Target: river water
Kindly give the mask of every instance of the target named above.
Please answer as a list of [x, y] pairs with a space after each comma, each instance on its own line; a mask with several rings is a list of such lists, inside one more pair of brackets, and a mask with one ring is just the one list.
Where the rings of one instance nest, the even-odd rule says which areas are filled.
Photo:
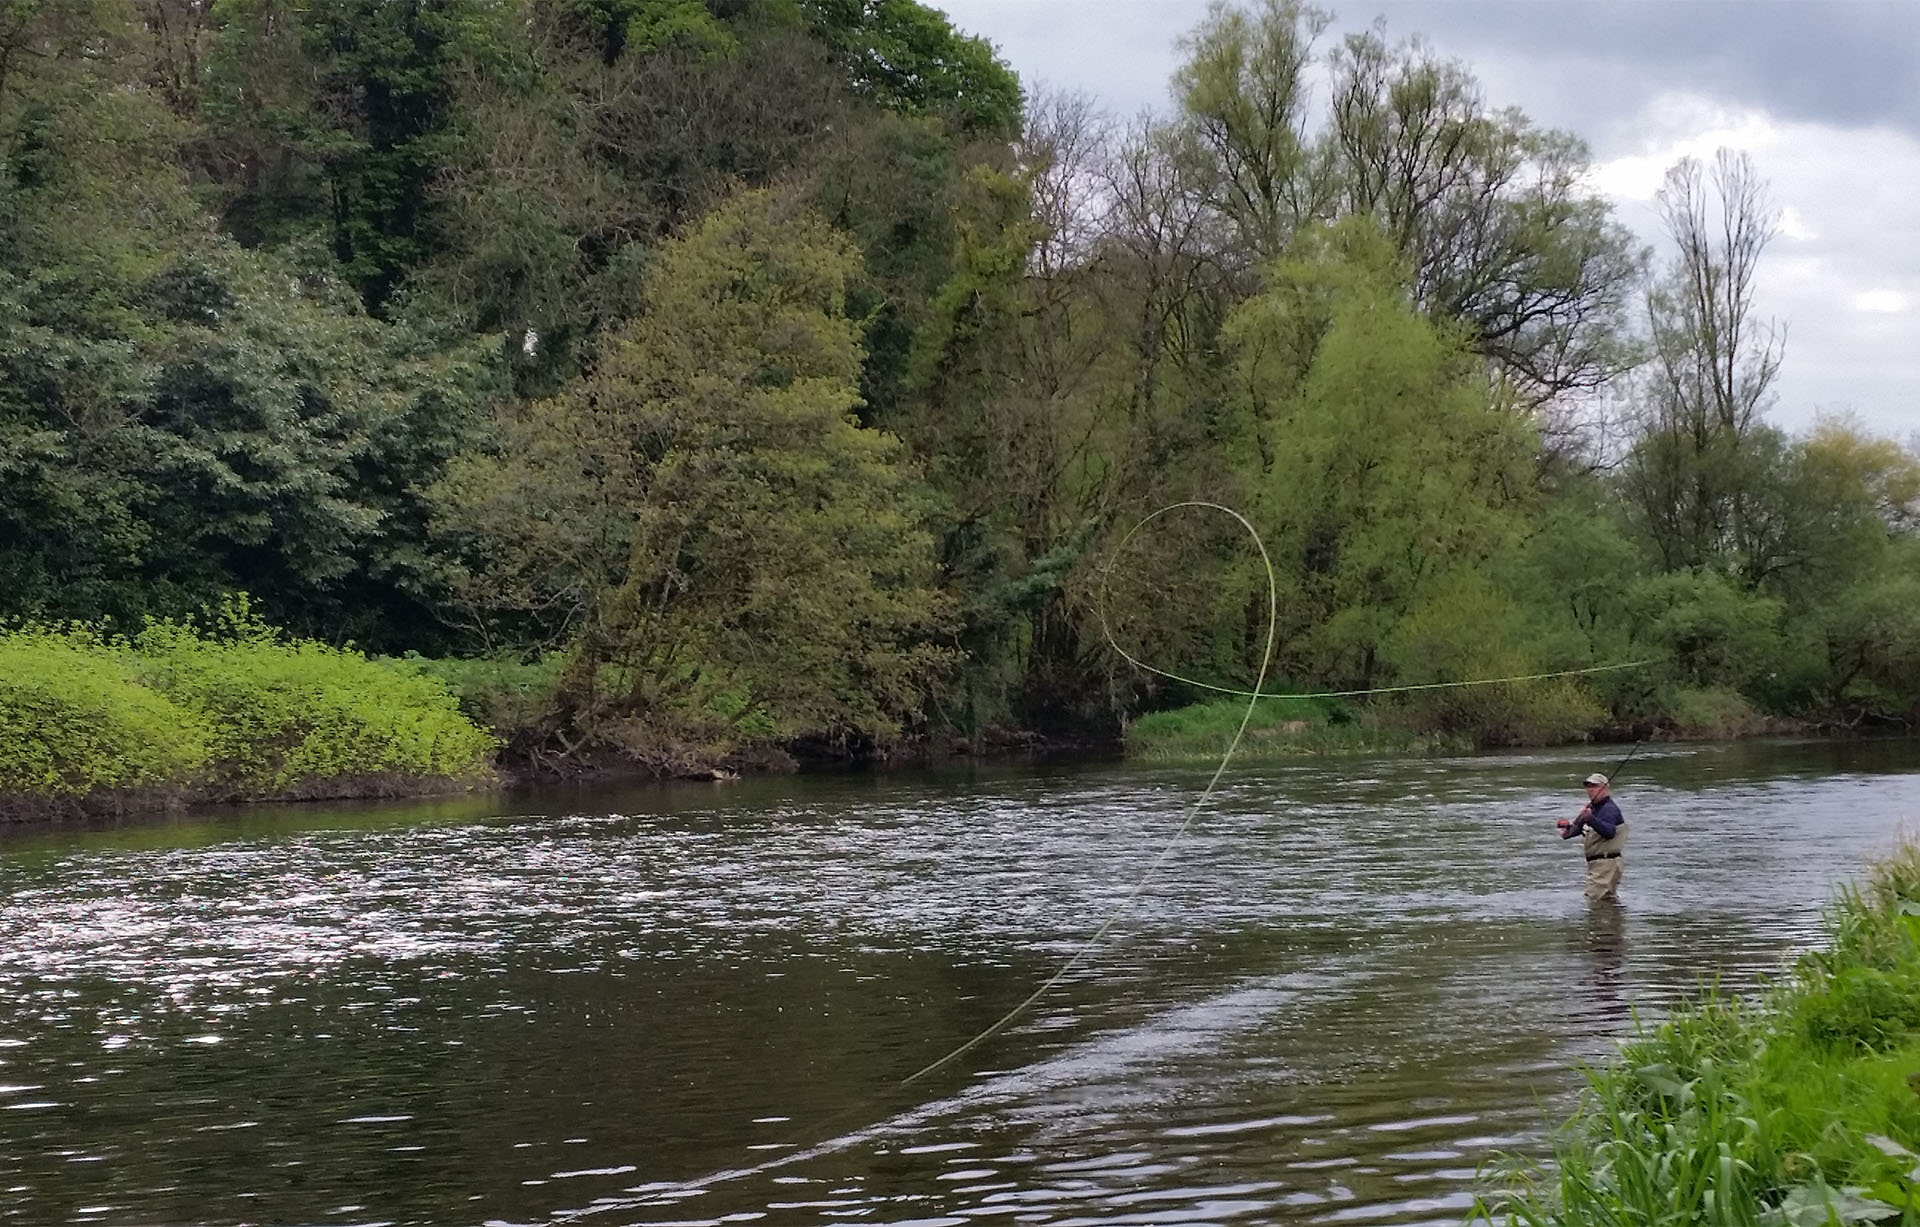
[[[1620, 783], [1631, 836], [1620, 907], [1591, 908], [1580, 898], [1580, 858], [1551, 825], [1580, 804], [1579, 776], [1612, 763], [1591, 751], [1235, 767], [1174, 844], [1209, 772], [1087, 763], [771, 780], [391, 806], [258, 809], [105, 830], [0, 832], [0, 1221], [39, 1224], [1327, 1223], [1462, 1222], [1493, 1156], [1537, 1156], [1576, 1098], [1581, 1064], [1709, 981], [1746, 990], [1818, 940], [1821, 909], [1920, 813], [1912, 794], [1920, 742], [1643, 748]], [[922, 1077], [911, 1077], [995, 1023], [1064, 968], [1060, 981], [998, 1033]]]

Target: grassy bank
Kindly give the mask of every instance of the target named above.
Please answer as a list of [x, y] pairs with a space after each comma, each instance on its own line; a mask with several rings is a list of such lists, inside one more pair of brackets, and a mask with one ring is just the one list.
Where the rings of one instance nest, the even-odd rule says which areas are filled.
[[491, 782], [494, 739], [461, 714], [445, 685], [414, 670], [371, 661], [356, 652], [286, 638], [248, 618], [241, 607], [210, 631], [158, 622], [132, 638], [105, 635], [86, 627], [26, 627], [0, 632], [0, 815], [22, 817], [161, 806], [186, 802], [385, 795], [458, 789]]
[[1828, 949], [1806, 956], [1768, 992], [1753, 1002], [1716, 997], [1636, 1036], [1613, 1064], [1592, 1074], [1584, 1108], [1559, 1139], [1552, 1169], [1508, 1173], [1509, 1192], [1489, 1207], [1492, 1220], [1530, 1227], [1552, 1224], [1713, 1224], [1793, 1227], [1878, 1221], [1920, 1223], [1920, 917], [1920, 851], [1909, 845], [1881, 867], [1865, 890], [1846, 892], [1828, 916]]
[[[1604, 701], [1580, 678], [1551, 678], [1528, 681], [1419, 690], [1360, 700], [1284, 697], [1261, 699], [1235, 757], [1243, 761], [1343, 754], [1448, 754], [1483, 749], [1574, 744], [1616, 735], [1623, 726], [1671, 740], [1722, 740], [1759, 735], [1807, 732], [1818, 725], [1761, 713], [1736, 693], [1666, 684], [1649, 684], [1637, 700], [1625, 703]], [[1140, 717], [1125, 733], [1126, 756], [1137, 761], [1180, 763], [1217, 761], [1227, 748], [1247, 709], [1243, 698], [1221, 698]]]
[[[1240, 762], [1303, 756], [1462, 752], [1474, 748], [1472, 738], [1443, 732], [1422, 732], [1370, 710], [1356, 710], [1335, 700], [1280, 698], [1260, 700], [1234, 756]], [[1132, 723], [1125, 734], [1125, 756], [1141, 762], [1184, 763], [1216, 761], [1226, 752], [1248, 709], [1245, 700], [1228, 698], [1146, 715]]]

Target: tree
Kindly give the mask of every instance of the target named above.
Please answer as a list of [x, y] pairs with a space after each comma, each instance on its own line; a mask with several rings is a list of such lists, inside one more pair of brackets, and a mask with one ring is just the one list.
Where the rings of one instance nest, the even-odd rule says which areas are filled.
[[1182, 45], [1188, 57], [1175, 76], [1177, 153], [1204, 205], [1219, 218], [1221, 251], [1246, 271], [1282, 255], [1305, 226], [1357, 214], [1372, 216], [1409, 265], [1416, 305], [1436, 318], [1465, 324], [1475, 347], [1503, 378], [1505, 394], [1523, 414], [1594, 390], [1631, 365], [1625, 308], [1643, 262], [1628, 232], [1612, 220], [1607, 202], [1584, 184], [1590, 158], [1584, 144], [1567, 133], [1537, 130], [1519, 111], [1491, 111], [1467, 68], [1437, 58], [1417, 39], [1389, 46], [1382, 27], [1349, 36], [1323, 58], [1329, 89], [1322, 125], [1314, 127], [1315, 47], [1331, 16], [1296, 0], [1261, 0], [1242, 8], [1219, 2]]
[[345, 277], [357, 287], [368, 310], [379, 314], [407, 276], [446, 244], [434, 182], [450, 163], [455, 139], [454, 82], [464, 66], [491, 61], [510, 29], [515, 7], [482, 0], [327, 0], [298, 4], [285, 0], [231, 0], [214, 9], [219, 28], [209, 64], [202, 111], [208, 127], [198, 161], [223, 196], [222, 219], [228, 229], [250, 245], [324, 232]]
[[1850, 725], [1869, 720], [1902, 722], [1910, 729], [1920, 722], [1920, 559], [1908, 540], [1898, 552], [1896, 565], [1886, 571], [1861, 575], [1822, 610], [1819, 623], [1830, 670], [1827, 694], [1839, 717]]
[[999, 60], [986, 40], [959, 33], [939, 11], [912, 0], [799, 0], [816, 36], [836, 53], [856, 90], [890, 108], [910, 114], [951, 116], [966, 132], [1005, 139], [1019, 130], [1022, 94], [1017, 77]]
[[1460, 335], [1414, 312], [1393, 247], [1369, 219], [1355, 217], [1314, 234], [1268, 274], [1271, 288], [1239, 309], [1230, 326], [1248, 431], [1237, 461], [1281, 570], [1283, 668], [1340, 686], [1367, 687], [1380, 680], [1382, 647], [1400, 618], [1452, 572], [1482, 566], [1516, 536], [1537, 436], [1495, 407]]
[[1326, 217], [1328, 179], [1307, 128], [1309, 113], [1308, 81], [1314, 43], [1332, 20], [1329, 14], [1296, 0], [1261, 0], [1249, 11], [1215, 0], [1202, 24], [1181, 41], [1187, 58], [1174, 75], [1173, 91], [1186, 157], [1209, 172], [1208, 196], [1235, 229], [1239, 246], [1251, 264], [1281, 255], [1299, 226]]
[[562, 683], [558, 734], [647, 752], [650, 738], [701, 738], [726, 743], [812, 731], [884, 738], [915, 712], [941, 654], [931, 645], [942, 624], [922, 488], [893, 436], [856, 425], [859, 325], [845, 315], [845, 294], [858, 254], [815, 215], [772, 193], [753, 191], [725, 205], [664, 247], [646, 285], [643, 308], [594, 375], [509, 425], [509, 449], [500, 457], [463, 466], [446, 488], [448, 527], [466, 533], [485, 568], [476, 576], [480, 594], [570, 593], [573, 661]]
[[1671, 167], [1658, 197], [1662, 220], [1677, 253], [1646, 299], [1653, 358], [1641, 408], [1643, 425], [1625, 473], [1643, 523], [1668, 569], [1738, 564], [1745, 545], [1747, 580], [1757, 582], [1765, 573], [1749, 541], [1754, 528], [1754, 500], [1767, 472], [1766, 452], [1778, 448], [1778, 439], [1765, 433], [1762, 421], [1781, 362], [1782, 332], [1753, 314], [1759, 260], [1777, 228], [1764, 186], [1746, 155], [1722, 150], [1709, 171], [1691, 157]]
[[1644, 263], [1629, 234], [1612, 219], [1607, 203], [1583, 183], [1591, 161], [1585, 144], [1568, 133], [1537, 130], [1519, 111], [1488, 109], [1478, 83], [1462, 64], [1438, 59], [1417, 39], [1389, 47], [1379, 26], [1348, 37], [1332, 55], [1331, 170], [1339, 211], [1373, 215], [1412, 267], [1415, 300], [1426, 312], [1467, 325], [1477, 348], [1501, 372], [1524, 407], [1537, 407], [1570, 393], [1590, 393], [1630, 367], [1634, 356], [1626, 344], [1628, 300]]
[[246, 251], [213, 231], [180, 169], [180, 143], [188, 133], [154, 87], [134, 13], [102, 9], [95, 27], [62, 26], [73, 41], [44, 41], [0, 101], [0, 139], [11, 174], [0, 182], [7, 241], [0, 247], [0, 582], [0, 612], [137, 623], [144, 614], [180, 615], [235, 589], [251, 590], [263, 611], [303, 634], [382, 647], [435, 645], [436, 566], [426, 554], [420, 490], [464, 439], [487, 392], [486, 364], [459, 343], [370, 320], [330, 271], [328, 260]]

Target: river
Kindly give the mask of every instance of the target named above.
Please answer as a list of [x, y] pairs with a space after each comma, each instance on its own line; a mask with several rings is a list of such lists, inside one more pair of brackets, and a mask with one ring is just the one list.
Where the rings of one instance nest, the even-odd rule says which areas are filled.
[[[1920, 813], [1911, 792], [1920, 742], [1758, 743], [1643, 748], [1619, 784], [1631, 836], [1620, 907], [1588, 907], [1577, 852], [1553, 831], [1581, 802], [1578, 778], [1619, 756], [1591, 751], [1236, 766], [1171, 846], [1210, 772], [1087, 762], [820, 776], [375, 806], [262, 808], [88, 830], [0, 831], [0, 1221], [36, 1224], [783, 1224], [1460, 1223], [1492, 1158], [1537, 1156], [1576, 1098], [1580, 1062], [1606, 1058], [1617, 1038], [1713, 981], [1748, 990], [1818, 939], [1821, 909]], [[1064, 968], [1068, 973], [1002, 1031], [925, 1076], [903, 1082], [989, 1027]]]

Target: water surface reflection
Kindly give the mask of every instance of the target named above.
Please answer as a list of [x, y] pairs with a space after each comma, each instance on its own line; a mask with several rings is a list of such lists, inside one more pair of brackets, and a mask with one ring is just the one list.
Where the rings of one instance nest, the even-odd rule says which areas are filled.
[[1574, 1062], [1604, 1055], [1635, 1013], [1656, 1013], [1709, 978], [1749, 986], [1811, 940], [1829, 892], [1892, 842], [1920, 755], [1913, 745], [1766, 745], [1643, 750], [1619, 789], [1635, 833], [1620, 905], [1589, 908], [1551, 819], [1575, 806], [1589, 758], [1567, 752], [1408, 762], [1320, 763], [1237, 769], [1110, 939], [1009, 1031], [911, 1087], [899, 1081], [978, 1032], [1053, 973], [1129, 894], [1206, 775], [1092, 764], [868, 777], [801, 778], [560, 798], [538, 814], [519, 801], [281, 811], [91, 832], [7, 833], [0, 847], [0, 1217], [23, 1223], [964, 1222], [1458, 1222], [1489, 1152], [1530, 1149], [1577, 1084]]

